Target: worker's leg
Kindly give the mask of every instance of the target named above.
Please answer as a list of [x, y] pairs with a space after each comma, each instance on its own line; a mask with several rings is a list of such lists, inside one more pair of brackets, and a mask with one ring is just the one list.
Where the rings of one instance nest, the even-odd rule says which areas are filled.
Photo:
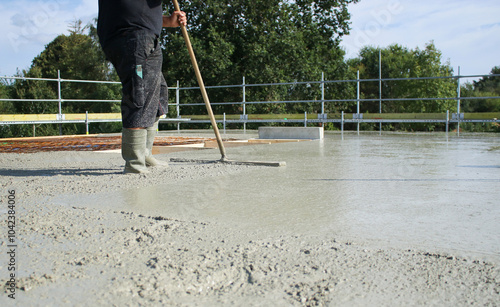
[[145, 160], [146, 153], [147, 129], [132, 129], [122, 128], [122, 156], [125, 161], [125, 166], [124, 173], [148, 173]]
[[167, 84], [162, 73], [160, 78], [161, 79], [160, 96], [160, 101], [158, 107], [157, 116], [153, 127], [147, 128], [148, 133], [147, 138], [147, 142], [146, 149], [147, 147], [146, 164], [148, 166], [154, 166], [152, 167], [159, 166], [168, 167], [168, 163], [165, 161], [157, 160], [152, 154], [152, 148], [154, 143], [154, 139], [157, 133], [160, 116], [168, 114], [168, 89]]
[[158, 128], [159, 118], [158, 117], [153, 126], [154, 127], [150, 127], [146, 128], [147, 132], [146, 151], [146, 156], [145, 161], [147, 166], [155, 167], [157, 166], [168, 167], [168, 163], [164, 161], [158, 160], [152, 155], [152, 150], [154, 142], [155, 137], [157, 133]]
[[154, 125], [160, 97], [161, 65], [162, 54], [157, 39], [144, 32], [139, 31], [117, 39], [105, 52], [108, 58], [113, 64], [120, 78], [122, 85], [122, 101], [121, 105], [122, 117], [122, 156], [125, 161], [125, 173], [143, 173], [148, 172], [146, 168], [147, 142], [147, 127], [153, 127]]

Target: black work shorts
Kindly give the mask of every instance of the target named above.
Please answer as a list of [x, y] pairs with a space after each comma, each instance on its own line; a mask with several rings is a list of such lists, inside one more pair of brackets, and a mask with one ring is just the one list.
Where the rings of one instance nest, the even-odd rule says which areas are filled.
[[105, 46], [104, 52], [115, 68], [122, 84], [122, 100], [121, 104], [122, 122], [124, 128], [130, 128], [153, 127], [155, 118], [168, 113], [168, 94], [167, 85], [162, 72], [162, 52], [157, 37], [146, 31], [139, 30], [130, 32], [125, 35], [116, 38]]

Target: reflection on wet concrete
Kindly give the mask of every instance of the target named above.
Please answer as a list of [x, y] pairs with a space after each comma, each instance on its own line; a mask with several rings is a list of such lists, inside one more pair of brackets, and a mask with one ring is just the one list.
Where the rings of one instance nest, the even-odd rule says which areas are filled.
[[[239, 174], [168, 183], [146, 188], [123, 191], [98, 196], [110, 206], [122, 209], [183, 219], [223, 223], [235, 230], [262, 235], [286, 233], [291, 234], [332, 235], [401, 248], [430, 248], [459, 251], [500, 257], [500, 184], [500, 151], [491, 148], [499, 148], [500, 138], [496, 135], [463, 135], [459, 137], [448, 137], [443, 134], [423, 134], [351, 135], [327, 134], [323, 141], [290, 143], [233, 148], [229, 151], [230, 158], [241, 160], [278, 160], [287, 162], [286, 168], [271, 168], [259, 167]], [[205, 159], [209, 154], [217, 158], [217, 152], [184, 152], [185, 157]], [[181, 167], [179, 163], [170, 167]]]

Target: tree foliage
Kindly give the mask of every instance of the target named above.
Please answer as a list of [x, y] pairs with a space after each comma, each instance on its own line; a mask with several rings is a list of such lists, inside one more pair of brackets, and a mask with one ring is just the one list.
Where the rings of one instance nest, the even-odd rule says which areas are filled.
[[[371, 47], [364, 47], [360, 52], [359, 58], [348, 61], [352, 70], [360, 70], [360, 79], [379, 79], [379, 50], [381, 54], [381, 79], [418, 78], [423, 77], [453, 77], [453, 71], [448, 63], [442, 63], [440, 52], [431, 41], [423, 50], [417, 48], [412, 50], [396, 44], [383, 49]], [[451, 78], [416, 80], [390, 80], [382, 82], [382, 98], [411, 98], [456, 97], [456, 81]], [[423, 100], [384, 102], [383, 107], [383, 112], [388, 113], [419, 112], [436, 113], [445, 112], [453, 109], [453, 103], [449, 101]], [[361, 86], [362, 98], [376, 100], [379, 96], [379, 82], [377, 81], [363, 82]], [[375, 113], [379, 111], [378, 103], [364, 106], [364, 110]]]
[[[500, 75], [500, 66], [497, 66], [493, 67], [490, 73], [491, 76], [484, 77], [477, 81], [473, 82], [475, 91], [476, 90], [482, 92], [494, 93], [496, 95], [500, 95]], [[492, 76], [495, 75], [497, 76]]]
[[[382, 103], [382, 113], [443, 113], [448, 110], [452, 111], [456, 109], [453, 100], [427, 100], [422, 98], [451, 98], [456, 97], [456, 80], [452, 78], [453, 71], [448, 62], [443, 63], [441, 53], [431, 41], [422, 49], [417, 48], [412, 50], [402, 46], [395, 44], [383, 49], [367, 46], [361, 49], [359, 57], [348, 61], [351, 71], [360, 71], [360, 79], [370, 79], [374, 81], [360, 82], [361, 99], [373, 99], [373, 102], [362, 103], [361, 112], [379, 113], [380, 109], [378, 101], [380, 95], [379, 80], [379, 52], [381, 56], [381, 79], [397, 79], [382, 81], [382, 99], [397, 99]], [[399, 125], [400, 129], [422, 129], [421, 125]], [[426, 79], [416, 80], [410, 79], [423, 77], [444, 77], [437, 79]], [[425, 125], [432, 130], [434, 125]], [[411, 98], [411, 100], [396, 100], [400, 98], [405, 99]]]
[[[60, 35], [47, 45], [44, 51], [33, 59], [31, 67], [27, 70], [21, 72], [18, 76], [30, 78], [44, 78], [57, 79], [59, 70], [61, 78], [77, 80], [116, 80], [115, 74], [105, 59], [95, 37], [95, 28], [90, 27], [88, 35], [83, 33], [83, 29], [74, 27], [69, 35]], [[120, 85], [99, 84], [72, 82], [61, 82], [61, 95], [63, 99], [95, 100], [120, 99]], [[25, 80], [21, 79], [14, 82], [12, 86], [12, 99], [58, 99], [59, 95], [58, 83], [54, 81]], [[90, 113], [119, 112], [119, 105], [110, 103], [82, 102], [63, 102], [61, 112], [66, 113]], [[16, 113], [27, 114], [55, 114], [59, 112], [58, 102], [44, 101], [34, 101], [13, 103], [13, 108]], [[56, 133], [59, 129], [54, 125], [44, 125], [38, 130], [37, 135], [48, 135]], [[64, 125], [64, 133], [72, 134], [84, 131], [83, 125]], [[15, 134], [21, 136], [31, 135], [31, 127], [19, 127]], [[111, 128], [110, 124], [104, 124], [103, 128], [107, 129]]]
[[[9, 85], [6, 80], [2, 79], [1, 81], [0, 79], [0, 98], [3, 99], [8, 99], [12, 97], [12, 86]], [[9, 102], [0, 101], [0, 114], [7, 114], [12, 112], [12, 106]]]
[[[349, 14], [346, 6], [358, 0], [325, 1], [280, 1], [276, 0], [262, 1], [235, 0], [222, 2], [214, 0], [192, 0], [183, 2], [181, 9], [187, 12], [189, 19], [188, 31], [205, 81], [207, 85], [240, 84], [244, 76], [247, 83], [255, 84], [313, 80], [319, 80], [323, 71], [329, 79], [342, 79], [348, 70], [343, 60], [344, 53], [339, 46], [340, 39], [349, 32]], [[169, 83], [179, 80], [182, 86], [195, 86], [196, 82], [181, 34], [169, 31], [164, 37], [165, 53], [165, 72]], [[310, 98], [311, 87], [268, 87], [250, 88], [247, 92], [247, 101], [269, 101]], [[246, 109], [251, 113], [296, 112], [301, 108], [307, 110], [308, 106], [267, 104], [250, 106]], [[242, 100], [241, 88], [209, 92], [212, 101], [223, 102], [236, 102]], [[225, 107], [222, 111], [235, 113], [240, 112], [239, 105]], [[183, 96], [183, 101], [200, 102], [201, 98], [194, 95], [190, 97]], [[320, 87], [315, 87], [316, 97]]]
[[[496, 66], [492, 68], [489, 76], [482, 77], [478, 80], [471, 83], [468, 82], [461, 86], [461, 97], [496, 97], [500, 96], [500, 70], [500, 66]], [[461, 112], [500, 112], [500, 98], [485, 98], [483, 99], [464, 99], [461, 101], [462, 107]], [[496, 124], [469, 124], [466, 128], [471, 131], [493, 131], [500, 132], [500, 125]]]
[[[490, 75], [473, 82], [465, 84], [462, 88], [462, 94], [466, 97], [495, 97], [500, 96], [500, 76], [491, 76], [500, 74], [500, 66], [497, 66], [491, 69]], [[471, 100], [464, 100], [463, 105], [463, 110], [466, 112], [500, 112], [500, 99], [493, 99]]]

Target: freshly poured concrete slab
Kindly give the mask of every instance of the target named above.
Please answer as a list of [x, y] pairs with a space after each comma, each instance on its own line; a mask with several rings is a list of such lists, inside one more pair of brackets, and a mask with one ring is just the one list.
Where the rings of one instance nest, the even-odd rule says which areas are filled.
[[[455, 136], [440, 134], [366, 134], [359, 136], [352, 134], [327, 134], [324, 140], [278, 143], [267, 146], [245, 146], [229, 148], [228, 155], [229, 159], [286, 161], [287, 166], [282, 168], [269, 168], [255, 167], [249, 172], [218, 177], [209, 177], [187, 182], [172, 182], [148, 188], [140, 193], [154, 196], [132, 205], [137, 190], [110, 192], [95, 197], [109, 200], [106, 205], [128, 211], [126, 203], [142, 212], [152, 214], [167, 214], [171, 217], [187, 220], [192, 219], [222, 223], [238, 229], [260, 233], [264, 236], [274, 233], [296, 233], [313, 235], [332, 234], [367, 242], [378, 242], [382, 245], [403, 248], [428, 248], [486, 255], [498, 258], [500, 249], [498, 220], [500, 213], [498, 206], [500, 176], [498, 155], [500, 148], [500, 138], [491, 135]], [[188, 151], [167, 156], [196, 159], [217, 159], [221, 156], [215, 148], [199, 151]], [[85, 204], [99, 203], [96, 199], [78, 198]], [[187, 164], [171, 163], [171, 169], [180, 168]]]
[[[19, 306], [71, 304], [92, 305], [200, 305], [273, 306], [311, 304], [326, 306], [392, 306], [435, 305], [458, 306], [473, 305], [498, 306], [499, 227], [500, 139], [496, 134], [463, 134], [459, 137], [442, 134], [328, 134], [324, 140], [279, 143], [266, 146], [242, 146], [228, 148], [229, 158], [244, 160], [285, 160], [288, 166], [278, 168], [221, 164], [202, 164], [199, 159], [220, 157], [217, 149], [179, 152], [174, 155], [195, 159], [192, 163], [171, 163], [169, 168], [152, 167], [149, 174], [123, 174], [123, 161], [120, 153], [70, 152], [41, 152], [33, 154], [0, 153], [0, 174], [5, 196], [15, 196], [15, 209], [7, 213], [19, 218], [19, 249], [15, 284]], [[164, 161], [171, 154], [163, 154], [157, 158]], [[248, 134], [238, 134], [241, 138], [255, 137]], [[0, 297], [0, 306], [9, 299]]]
[[262, 139], [324, 139], [324, 131], [323, 127], [259, 127], [259, 138]]

